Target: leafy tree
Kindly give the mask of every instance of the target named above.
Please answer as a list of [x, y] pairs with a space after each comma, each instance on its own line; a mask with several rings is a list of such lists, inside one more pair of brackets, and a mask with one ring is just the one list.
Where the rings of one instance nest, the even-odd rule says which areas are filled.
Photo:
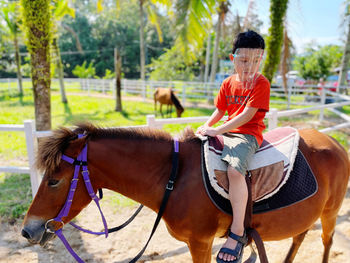
[[0, 3], [0, 15], [4, 20], [5, 21], [11, 35], [12, 36], [15, 49], [15, 58], [17, 69], [17, 75], [19, 91], [19, 95], [22, 96], [23, 94], [22, 78], [21, 71], [21, 60], [19, 52], [18, 35], [20, 34], [19, 25], [18, 26], [19, 20], [18, 8], [18, 3], [14, 2], [7, 3], [5, 4], [2, 0]]
[[150, 80], [166, 80], [170, 81], [177, 80], [193, 80], [194, 76], [193, 72], [190, 66], [189, 66], [191, 62], [186, 59], [185, 58], [180, 50], [175, 47], [173, 47], [161, 56], [157, 60], [153, 60], [149, 66], [152, 71], [150, 74]]
[[87, 68], [86, 65], [86, 61], [84, 61], [84, 63], [80, 66], [81, 65], [76, 65], [76, 66], [72, 72], [73, 72], [73, 74], [79, 78], [93, 78], [95, 75], [95, 69], [93, 66], [93, 62], [91, 61], [88, 66]]
[[105, 76], [104, 75], [103, 79], [111, 79], [115, 78], [115, 72], [110, 71], [112, 70], [106, 69]]
[[23, 23], [26, 29], [27, 39], [27, 46], [30, 54], [31, 62], [32, 83], [33, 87], [35, 110], [36, 130], [51, 130], [51, 115], [50, 92], [50, 86], [51, 82], [50, 75], [50, 55], [49, 57], [51, 31], [50, 33], [51, 24], [49, 0], [38, 0], [34, 1], [30, 0], [21, 0], [22, 11], [23, 15]]
[[[162, 42], [162, 33], [158, 19], [158, 7], [154, 4], [159, 3], [169, 6], [171, 6], [171, 1], [167, 0], [133, 0], [138, 3], [139, 11], [139, 20], [140, 24], [139, 29], [139, 37], [140, 59], [140, 78], [145, 81], [145, 33], [146, 19], [153, 25], [154, 25], [158, 33], [159, 41]], [[99, 11], [103, 11], [102, 3], [105, 1], [101, 0], [97, 0], [97, 8]], [[117, 10], [117, 17], [119, 14], [120, 10], [120, 2], [124, 2], [116, 0]]]
[[[65, 75], [69, 77], [73, 77], [72, 71], [76, 65], [82, 65], [85, 60], [88, 64], [93, 60], [97, 76], [103, 77], [107, 69], [114, 71], [113, 51], [116, 46], [119, 49], [122, 60], [123, 68], [123, 74], [128, 78], [139, 78], [140, 74], [140, 69], [139, 27], [139, 20], [134, 18], [138, 12], [138, 4], [134, 1], [121, 1], [121, 12], [116, 17], [116, 9], [114, 1], [104, 1], [104, 7], [103, 12], [96, 14], [96, 5], [94, 5], [95, 11], [88, 12], [90, 8], [89, 2], [77, 1], [73, 3], [76, 13], [76, 17], [74, 20], [70, 17], [64, 17], [63, 24], [73, 29], [76, 33], [80, 41], [84, 53], [79, 52], [76, 46], [76, 41], [73, 35], [62, 28], [59, 29], [61, 33], [59, 40], [59, 44], [62, 56], [62, 61], [64, 65]], [[162, 30], [163, 42], [159, 43], [157, 29], [148, 23], [145, 28], [145, 38], [146, 42], [145, 47], [146, 64], [150, 62], [152, 58], [157, 58], [173, 45], [174, 39], [174, 34], [168, 18], [164, 15], [158, 17]]]
[[283, 31], [284, 25], [283, 21], [286, 13], [288, 4], [288, 0], [270, 0], [270, 17], [271, 25], [269, 29], [269, 33], [266, 39], [266, 59], [263, 68], [262, 72], [264, 76], [265, 76], [271, 81], [277, 69], [280, 59], [281, 50], [283, 39]]
[[320, 46], [316, 49], [310, 46], [306, 48], [306, 54], [299, 56], [298, 55], [294, 61], [294, 68], [299, 71], [300, 74], [304, 79], [317, 81], [321, 78], [326, 78], [332, 74], [332, 68], [339, 66], [342, 55], [341, 48], [335, 45], [329, 45], [321, 47]]

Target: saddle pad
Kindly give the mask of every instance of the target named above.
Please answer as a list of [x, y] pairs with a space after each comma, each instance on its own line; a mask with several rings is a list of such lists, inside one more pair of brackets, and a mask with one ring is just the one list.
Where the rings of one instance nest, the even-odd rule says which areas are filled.
[[[263, 174], [258, 169], [269, 169], [269, 172], [274, 170], [279, 171], [280, 169], [271, 168], [272, 165], [277, 165], [283, 162], [283, 172], [267, 176], [269, 182], [265, 181], [265, 185], [271, 187], [261, 187], [262, 182], [253, 177], [253, 183], [256, 182], [260, 183], [259, 192], [256, 196], [257, 200], [253, 199], [253, 201], [260, 201], [268, 198], [276, 194], [287, 181], [291, 172], [297, 151], [300, 136], [297, 130], [291, 127], [280, 127], [282, 128], [277, 128], [264, 134], [264, 139], [262, 144], [255, 154], [253, 155], [248, 164], [248, 170], [253, 172], [251, 174]], [[221, 160], [221, 155], [223, 148], [223, 139], [221, 135], [216, 137], [200, 137], [204, 142], [204, 158], [206, 167], [212, 187], [224, 198], [228, 198], [228, 192], [219, 183], [214, 170], [227, 171], [227, 164]]]
[[[302, 201], [312, 196], [317, 192], [318, 188], [317, 182], [311, 169], [302, 153], [298, 149], [293, 168], [291, 172], [289, 180], [282, 186], [279, 192], [267, 199], [253, 203], [253, 214], [263, 213], [266, 212], [287, 207]], [[205, 165], [203, 146], [201, 155], [202, 165], [202, 171], [203, 181], [208, 195], [216, 207], [225, 213], [232, 215], [232, 208], [229, 200], [218, 193], [213, 187], [210, 181]]]

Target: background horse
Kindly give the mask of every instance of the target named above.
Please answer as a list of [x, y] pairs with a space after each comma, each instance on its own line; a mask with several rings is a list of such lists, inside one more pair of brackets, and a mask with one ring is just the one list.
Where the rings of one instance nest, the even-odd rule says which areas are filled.
[[172, 105], [175, 105], [176, 110], [177, 114], [177, 117], [181, 117], [181, 115], [184, 111], [184, 109], [181, 104], [180, 102], [174, 93], [171, 89], [172, 88], [157, 88], [154, 94], [154, 103], [155, 111], [157, 111], [157, 100], [160, 104], [160, 112], [163, 118], [162, 107], [163, 104], [167, 105], [167, 115], [171, 116], [172, 109]]
[[[74, 166], [61, 160], [62, 153], [75, 159], [87, 142], [88, 148], [88, 165], [91, 181], [95, 191], [99, 188], [107, 188], [120, 193], [158, 212], [171, 169], [171, 162], [173, 147], [172, 136], [162, 131], [144, 128], [132, 129], [101, 129], [84, 123], [75, 131], [63, 128], [54, 131], [54, 135], [40, 142], [37, 160], [38, 169], [46, 170], [43, 179], [36, 195], [24, 219], [22, 234], [32, 243], [39, 243], [43, 245], [55, 235], [45, 231], [45, 223], [50, 219], [56, 217], [65, 202], [74, 170]], [[322, 228], [322, 237], [324, 246], [323, 263], [328, 262], [329, 253], [336, 223], [336, 218], [346, 193], [350, 170], [348, 156], [343, 147], [332, 138], [315, 130], [301, 130], [299, 147], [306, 158], [317, 180], [319, 189], [315, 195], [291, 206], [268, 212], [253, 215], [252, 225], [260, 234], [263, 240], [270, 241], [293, 237], [293, 243], [284, 262], [292, 262], [305, 235], [319, 217], [321, 218]], [[177, 239], [187, 243], [194, 263], [209, 263], [211, 258], [212, 244], [215, 237], [225, 236], [232, 220], [232, 216], [225, 214], [216, 208], [207, 195], [202, 179], [201, 170], [201, 142], [190, 130], [186, 130], [181, 137], [178, 176], [174, 189], [169, 199], [163, 218], [170, 234]], [[70, 212], [63, 220], [65, 224], [73, 219], [91, 200], [80, 177]], [[56, 230], [63, 225], [50, 222], [49, 227]], [[77, 132], [87, 135], [82, 138], [77, 138]]]

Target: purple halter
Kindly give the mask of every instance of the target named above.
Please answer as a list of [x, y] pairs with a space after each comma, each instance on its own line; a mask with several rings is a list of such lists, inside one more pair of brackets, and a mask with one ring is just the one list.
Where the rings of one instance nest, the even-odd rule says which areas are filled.
[[[67, 216], [71, 207], [71, 206], [77, 185], [80, 168], [82, 166], [82, 174], [86, 188], [90, 196], [95, 202], [100, 212], [105, 230], [104, 232], [95, 232], [82, 228], [71, 222], [69, 224], [82, 231], [90, 234], [101, 235], [105, 234], [106, 239], [108, 237], [108, 233], [120, 230], [132, 221], [143, 207], [143, 205], [141, 205], [130, 219], [123, 224], [112, 229], [108, 229], [106, 221], [99, 204], [100, 198], [97, 197], [90, 182], [89, 173], [87, 165], [87, 142], [76, 160], [63, 154], [61, 159], [71, 164], [75, 165], [74, 175], [71, 181], [70, 189], [65, 203], [58, 215], [54, 218], [49, 220], [45, 223], [45, 231], [56, 234], [76, 261], [80, 263], [85, 263], [75, 252], [71, 247], [62, 232], [64, 224], [62, 218]], [[156, 229], [159, 223], [166, 206], [167, 201], [174, 186], [177, 173], [179, 148], [179, 142], [177, 138], [174, 138], [174, 151], [171, 175], [167, 185], [165, 193], [155, 222], [150, 236], [144, 247], [135, 258], [130, 261], [130, 263], [134, 263], [142, 256]], [[52, 222], [53, 220], [62, 224], [62, 227], [55, 231], [53, 231], [48, 227], [48, 223]], [[78, 139], [85, 136], [82, 134], [78, 134]]]
[[[106, 221], [102, 211], [99, 204], [100, 199], [96, 195], [94, 191], [89, 177], [89, 173], [87, 165], [87, 144], [85, 144], [84, 148], [78, 156], [76, 160], [63, 154], [61, 159], [75, 165], [75, 169], [73, 178], [71, 181], [70, 189], [65, 203], [63, 207], [59, 213], [56, 217], [47, 221], [45, 225], [45, 228], [47, 232], [55, 233], [61, 240], [67, 249], [72, 255], [78, 263], [84, 263], [84, 261], [75, 253], [62, 233], [62, 229], [64, 225], [62, 218], [67, 216], [69, 212], [77, 186], [80, 168], [82, 165], [82, 174], [87, 191], [90, 196], [95, 202], [100, 212], [102, 219], [105, 231], [103, 232], [95, 232], [88, 230], [82, 228], [73, 223], [69, 223], [78, 229], [88, 233], [98, 235], [105, 234], [106, 239], [108, 236], [108, 230]], [[48, 224], [52, 221], [61, 222], [62, 226], [59, 230], [53, 231], [48, 228]], [[79, 133], [78, 138], [82, 138], [84, 135]]]

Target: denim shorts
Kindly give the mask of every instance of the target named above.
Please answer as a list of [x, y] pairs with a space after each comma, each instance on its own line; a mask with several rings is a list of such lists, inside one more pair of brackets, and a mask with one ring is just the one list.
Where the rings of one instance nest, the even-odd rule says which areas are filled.
[[221, 159], [240, 173], [245, 176], [248, 166], [248, 162], [249, 160], [259, 147], [256, 138], [252, 135], [247, 134], [229, 133], [225, 133], [223, 137], [224, 139], [224, 148], [222, 152]]

